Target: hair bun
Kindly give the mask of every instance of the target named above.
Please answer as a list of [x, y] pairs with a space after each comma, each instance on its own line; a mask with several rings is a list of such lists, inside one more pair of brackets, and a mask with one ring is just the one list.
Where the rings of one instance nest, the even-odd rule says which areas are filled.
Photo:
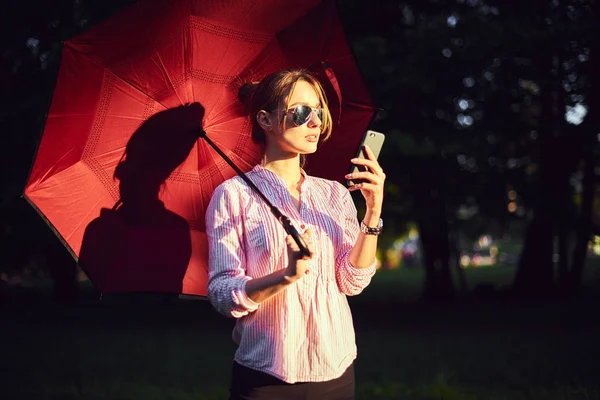
[[256, 91], [258, 86], [258, 82], [249, 82], [244, 84], [239, 88], [238, 93], [238, 98], [248, 109], [248, 106], [251, 102], [252, 97]]

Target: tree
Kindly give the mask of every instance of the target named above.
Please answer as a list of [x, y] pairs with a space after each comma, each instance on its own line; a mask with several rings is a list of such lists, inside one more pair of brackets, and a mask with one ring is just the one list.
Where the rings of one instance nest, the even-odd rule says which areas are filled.
[[[595, 32], [586, 1], [509, 2], [472, 0], [432, 1], [410, 1], [379, 2], [369, 5], [340, 2], [340, 6], [352, 10], [347, 14], [348, 23], [361, 28], [350, 32], [361, 67], [375, 99], [386, 111], [376, 123], [378, 129], [388, 133], [388, 150], [382, 156], [390, 185], [395, 185], [413, 207], [407, 212], [413, 216], [426, 215], [433, 205], [423, 200], [417, 188], [408, 184], [407, 175], [418, 176], [417, 171], [398, 161], [399, 157], [411, 159], [422, 157], [424, 163], [417, 163], [431, 172], [436, 170], [432, 160], [441, 158], [458, 170], [451, 186], [436, 179], [419, 182], [431, 193], [443, 193], [444, 213], [435, 212], [427, 217], [438, 219], [438, 226], [457, 226], [456, 211], [463, 204], [479, 211], [471, 218], [483, 219], [500, 227], [500, 235], [511, 220], [520, 220], [529, 224], [515, 284], [521, 291], [554, 287], [553, 242], [559, 236], [563, 254], [568, 251], [567, 240], [573, 227], [570, 221], [579, 214], [584, 222], [590, 199], [578, 209], [572, 201], [573, 190], [572, 177], [585, 157], [585, 148], [591, 144], [582, 129], [565, 122], [565, 107], [582, 106], [580, 97], [592, 71], [586, 70], [589, 42]], [[562, 256], [564, 270], [581, 271], [582, 252], [578, 251], [577, 267], [565, 267], [567, 256]], [[434, 247], [423, 243], [426, 250]]]
[[[554, 292], [557, 287], [570, 293], [579, 289], [591, 225], [591, 205], [593, 193], [593, 157], [595, 117], [587, 118], [587, 122], [579, 126], [580, 121], [569, 120], [564, 110], [577, 106], [589, 109], [595, 100], [586, 90], [587, 84], [593, 77], [593, 70], [586, 71], [591, 38], [596, 31], [593, 20], [589, 1], [563, 1], [542, 2], [535, 24], [541, 29], [543, 25], [547, 30], [544, 51], [534, 61], [541, 93], [542, 118], [540, 122], [540, 169], [539, 194], [528, 229], [523, 250], [514, 284], [517, 292], [527, 295], [544, 295]], [[576, 192], [570, 181], [583, 165], [585, 180], [582, 191], [584, 200], [576, 208], [572, 199]], [[574, 257], [570, 254], [571, 233], [574, 229], [578, 237]], [[558, 255], [558, 277], [555, 273], [554, 254]], [[539, 47], [544, 45], [540, 40]]]

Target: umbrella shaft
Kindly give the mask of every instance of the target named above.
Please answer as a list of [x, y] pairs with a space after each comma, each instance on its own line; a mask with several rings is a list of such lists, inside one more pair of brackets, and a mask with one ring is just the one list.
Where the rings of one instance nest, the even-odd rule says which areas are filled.
[[208, 138], [205, 131], [198, 127], [198, 135], [202, 138], [224, 159], [245, 182], [266, 202], [270, 209], [277, 219], [282, 225], [287, 233], [291, 235], [299, 247], [302, 255], [310, 257], [312, 255], [299, 233], [291, 223], [288, 217], [282, 214], [279, 209], [275, 207], [247, 176], [244, 172], [239, 169], [233, 162], [212, 140]]

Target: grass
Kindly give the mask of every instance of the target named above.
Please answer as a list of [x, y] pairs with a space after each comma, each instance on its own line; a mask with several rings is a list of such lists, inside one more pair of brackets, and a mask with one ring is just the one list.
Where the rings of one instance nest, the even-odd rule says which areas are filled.
[[[361, 296], [351, 299], [355, 319], [359, 356], [356, 362], [357, 398], [370, 400], [389, 399], [600, 399], [597, 360], [599, 355], [597, 303], [578, 302], [564, 303], [493, 304], [470, 301], [457, 305], [412, 303], [423, 279], [419, 270], [378, 271], [371, 285]], [[217, 315], [206, 301], [192, 301], [171, 303], [90, 301], [74, 306], [54, 306], [41, 299], [0, 309], [2, 356], [0, 360], [0, 399], [186, 399], [226, 399], [231, 363], [235, 347], [230, 338], [233, 321]], [[480, 282], [501, 282], [512, 278], [510, 267], [466, 270], [470, 288]], [[378, 300], [394, 296], [397, 301], [387, 306]]]
[[[374, 277], [372, 283], [361, 293], [361, 300], [369, 301], [374, 300], [393, 299], [402, 302], [410, 302], [418, 300], [421, 290], [425, 275], [424, 268], [400, 268], [392, 270], [379, 270]], [[475, 268], [468, 268], [462, 269], [467, 288], [467, 292], [472, 291], [480, 285], [491, 285], [496, 289], [509, 288], [512, 284], [517, 267], [517, 265], [497, 265]], [[584, 271], [583, 281], [593, 286], [594, 290], [600, 286], [600, 257], [588, 257]], [[455, 289], [460, 290], [456, 271], [452, 270]]]
[[[361, 295], [361, 300], [379, 300], [392, 298], [398, 301], [405, 302], [417, 301], [420, 295], [425, 275], [423, 268], [403, 268], [394, 270], [379, 270], [374, 277], [372, 283], [365, 289]], [[509, 286], [513, 278], [516, 266], [511, 266], [501, 265], [493, 267], [469, 268], [463, 270], [468, 290], [473, 290], [477, 285], [482, 284], [492, 283], [497, 287]], [[454, 285], [458, 290], [458, 284]]]
[[[458, 331], [434, 330], [395, 332], [360, 332], [358, 339], [360, 355], [356, 365], [364, 382], [358, 387], [362, 398], [373, 399], [415, 398], [474, 399], [544, 399], [582, 398], [567, 394], [583, 388], [591, 395], [598, 396], [598, 386], [594, 387], [595, 375], [592, 367], [595, 362], [595, 356], [587, 351], [596, 348], [595, 337], [592, 333], [578, 332], [567, 335], [563, 333], [504, 331], [496, 332]], [[564, 346], [564, 340], [569, 340], [569, 346]]]

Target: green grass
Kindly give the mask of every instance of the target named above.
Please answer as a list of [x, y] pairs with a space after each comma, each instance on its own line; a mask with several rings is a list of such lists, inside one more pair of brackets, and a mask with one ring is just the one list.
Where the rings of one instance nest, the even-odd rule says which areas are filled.
[[[483, 332], [441, 329], [435, 330], [407, 330], [403, 332], [359, 332], [358, 341], [360, 352], [356, 367], [362, 379], [359, 389], [362, 398], [371, 399], [417, 398], [422, 399], [541, 399], [598, 398], [599, 390], [594, 384], [596, 377], [593, 366], [596, 362], [593, 353], [587, 352], [596, 348], [596, 335], [584, 332], [565, 334], [540, 331], [527, 333], [516, 331]], [[577, 390], [584, 390], [590, 397], [576, 396]], [[565, 340], [569, 340], [569, 346], [565, 346]]]
[[[361, 300], [380, 300], [393, 298], [402, 302], [418, 301], [425, 276], [424, 268], [415, 268], [401, 268], [390, 270], [378, 270], [371, 283], [361, 294]], [[492, 285], [497, 289], [509, 288], [512, 284], [517, 266], [513, 265], [498, 265], [475, 268], [466, 268], [462, 270], [467, 286], [467, 292], [471, 291], [479, 285], [486, 284]], [[583, 281], [588, 285], [600, 288], [600, 257], [588, 257], [584, 271]], [[455, 288], [460, 293], [457, 271], [451, 270]]]
[[[230, 339], [230, 321], [218, 319], [204, 307], [162, 308], [155, 310], [138, 310], [136, 305], [116, 310], [117, 317], [110, 317], [110, 309], [86, 311], [78, 308], [66, 311], [47, 309], [33, 310], [3, 326], [3, 356], [0, 362], [3, 399], [226, 399], [229, 374], [234, 347]], [[473, 329], [462, 324], [454, 328], [446, 324], [432, 326], [415, 322], [414, 315], [403, 327], [391, 329], [383, 322], [357, 326], [359, 354], [356, 364], [358, 399], [598, 399], [600, 391], [597, 383], [597, 331], [543, 329]], [[389, 318], [402, 319], [402, 315], [395, 315], [389, 310]]]
[[[402, 302], [409, 302], [417, 300], [420, 296], [425, 274], [423, 268], [401, 268], [392, 270], [378, 270], [374, 277], [371, 284], [361, 293], [361, 298], [365, 300], [381, 300], [389, 298], [393, 298]], [[509, 266], [501, 265], [491, 267], [471, 268], [463, 269], [468, 291], [472, 290], [480, 284], [493, 284], [496, 288], [507, 287], [511, 284], [517, 266]], [[459, 290], [455, 271], [453, 271], [453, 278], [455, 282], [455, 288]]]
[[[5, 393], [13, 394], [14, 398], [55, 399], [210, 399], [225, 398], [234, 345], [230, 339], [230, 321], [217, 319], [206, 307], [193, 307], [129, 305], [116, 306], [110, 305], [87, 309], [79, 307], [67, 309], [41, 307], [28, 310], [29, 315], [21, 315], [3, 326], [4, 356], [0, 362], [0, 369]], [[214, 325], [207, 327], [198, 324], [203, 319], [215, 321]]]
[[[511, 399], [600, 399], [597, 361], [599, 357], [597, 304], [582, 301], [569, 303], [488, 304], [475, 301], [459, 304], [416, 304], [409, 302], [418, 296], [423, 277], [421, 270], [378, 271], [370, 287], [351, 301], [354, 313], [359, 354], [356, 364], [358, 398], [367, 400], [400, 399]], [[0, 399], [134, 399], [213, 400], [226, 399], [232, 359], [235, 347], [230, 338], [233, 321], [217, 315], [206, 301], [190, 301], [165, 304], [149, 302], [127, 303], [90, 301], [79, 306], [61, 307], [45, 304], [41, 298], [36, 301], [0, 308], [0, 342], [3, 348], [0, 359]], [[469, 287], [485, 282], [510, 282], [513, 271], [510, 267], [465, 270]], [[378, 300], [391, 297], [400, 300], [388, 306]], [[591, 268], [590, 277], [596, 276], [597, 270]]]

